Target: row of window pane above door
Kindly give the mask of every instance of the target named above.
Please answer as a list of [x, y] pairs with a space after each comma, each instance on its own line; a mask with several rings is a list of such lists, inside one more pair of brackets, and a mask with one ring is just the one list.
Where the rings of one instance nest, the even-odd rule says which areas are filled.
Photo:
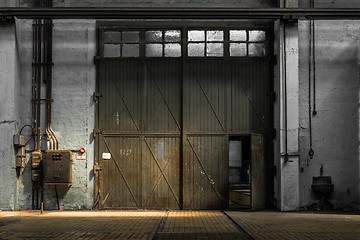
[[[174, 58], [181, 57], [184, 53], [188, 57], [263, 57], [268, 55], [267, 44], [267, 39], [266, 32], [262, 30], [185, 30], [185, 37], [182, 36], [183, 31], [174, 29], [166, 30], [157, 30], [139, 31], [123, 30], [105, 29], [102, 33], [102, 57], [107, 58], [137, 58], [143, 56], [150, 58], [157, 58], [161, 57], [170, 58]], [[182, 46], [186, 46], [185, 50]]]

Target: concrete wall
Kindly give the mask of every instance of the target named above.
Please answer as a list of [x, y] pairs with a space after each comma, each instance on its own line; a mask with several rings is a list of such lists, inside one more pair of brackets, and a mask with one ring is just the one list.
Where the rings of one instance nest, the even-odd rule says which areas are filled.
[[[52, 126], [59, 139], [59, 149], [69, 149], [74, 151], [73, 162], [73, 185], [69, 188], [58, 188], [61, 209], [87, 209], [92, 207], [94, 199], [94, 181], [92, 171], [94, 163], [94, 143], [91, 135], [94, 125], [95, 107], [91, 96], [95, 90], [95, 68], [93, 60], [95, 53], [95, 20], [81, 20], [73, 21], [67, 20], [54, 20], [53, 43], [53, 115]], [[21, 65], [21, 96], [19, 100], [21, 107], [21, 124], [23, 125], [31, 123], [31, 94], [32, 24], [32, 20], [17, 20], [17, 34]], [[31, 208], [31, 197], [32, 193], [30, 160], [28, 155], [25, 169], [19, 178], [17, 192], [18, 198], [16, 208], [23, 209]], [[47, 187], [44, 192], [45, 196], [45, 208], [52, 209], [57, 207], [54, 187]], [[81, 147], [86, 147], [87, 160], [76, 160], [76, 154]], [[24, 129], [24, 133], [28, 138], [31, 134], [31, 129]], [[34, 147], [31, 142], [27, 147], [30, 151]]]
[[311, 190], [312, 177], [320, 175], [320, 168], [323, 164], [324, 175], [331, 176], [335, 186], [334, 192], [331, 197], [331, 201], [337, 208], [347, 208], [359, 205], [359, 103], [359, 47], [360, 21], [315, 21], [315, 68], [316, 84], [314, 89], [312, 79], [310, 83], [311, 101], [311, 111], [314, 111], [314, 90], [317, 115], [311, 114], [312, 128], [312, 141], [315, 154], [311, 160], [308, 153], [310, 149], [309, 98], [309, 22], [300, 22], [300, 48], [301, 56], [300, 67], [300, 138], [301, 152], [300, 173], [300, 206], [307, 206], [317, 201]]
[[[335, 187], [330, 199], [335, 208], [344, 209], [358, 209], [360, 200], [359, 136], [359, 47], [360, 21], [315, 21], [315, 89], [313, 85], [313, 79], [309, 80], [309, 73], [314, 74], [314, 65], [309, 66], [309, 61], [312, 57], [309, 52], [310, 26], [310, 21], [299, 21], [300, 63], [300, 90], [299, 94], [300, 110], [299, 140], [300, 144], [299, 183], [300, 201], [298, 206], [302, 209], [312, 209], [316, 204], [318, 199], [311, 190], [312, 177], [320, 175], [320, 167], [323, 166], [324, 175], [331, 176]], [[346, 0], [322, 0], [314, 2], [316, 8], [360, 8], [360, 1]], [[315, 153], [312, 160], [309, 155], [310, 145], [310, 120], [312, 129], [312, 147]], [[299, 7], [310, 7], [310, 0], [303, 0], [299, 2]], [[313, 116], [314, 104], [314, 90], [317, 114]], [[309, 120], [309, 103], [311, 107]]]
[[[315, 3], [315, 7], [320, 8], [359, 8], [360, 6], [360, 2], [357, 0], [313, 0]], [[312, 0], [299, 0], [299, 7], [301, 8], [305, 8], [310, 7], [310, 1]]]
[[18, 93], [19, 80], [16, 43], [15, 32], [15, 25], [12, 23], [2, 23], [0, 26], [0, 70], [0, 100], [1, 104], [0, 113], [0, 167], [1, 171], [0, 178], [0, 203], [1, 209], [14, 209], [14, 202], [16, 198], [16, 182], [15, 155], [13, 141], [13, 137], [19, 125], [19, 106], [17, 102], [19, 91]]
[[20, 0], [2, 0], [0, 4], [0, 7], [18, 7], [20, 3]]
[[82, 147], [86, 148], [87, 157], [86, 161], [73, 159], [73, 185], [65, 196], [63, 191], [64, 198], [62, 202], [64, 208], [91, 208], [94, 200], [94, 177], [92, 171], [94, 164], [94, 141], [92, 134], [95, 118], [95, 105], [92, 96], [95, 91], [95, 69], [94, 60], [96, 44], [95, 31], [95, 21], [91, 20], [81, 20], [76, 22], [68, 20], [58, 20], [54, 21], [53, 52], [53, 58], [54, 64], [53, 73], [53, 96], [54, 100], [53, 109], [54, 118], [53, 123], [53, 128], [57, 134], [62, 149], [72, 149], [77, 150]]

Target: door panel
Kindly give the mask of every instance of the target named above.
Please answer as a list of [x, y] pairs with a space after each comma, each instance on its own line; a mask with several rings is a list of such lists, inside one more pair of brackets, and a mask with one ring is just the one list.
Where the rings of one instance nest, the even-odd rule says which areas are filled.
[[116, 60], [99, 61], [99, 77], [100, 79], [99, 90], [102, 94], [99, 100], [99, 126], [102, 131], [106, 133], [125, 132], [139, 133], [141, 125], [141, 99], [137, 93], [141, 88], [142, 75], [140, 61], [138, 60], [121, 61]]
[[185, 66], [184, 93], [185, 91], [184, 108], [185, 128], [188, 133], [224, 133], [226, 130], [225, 114], [226, 104], [226, 82], [228, 78], [226, 68], [226, 63], [219, 59], [199, 59], [195, 60], [188, 60]]
[[181, 207], [180, 198], [180, 173], [179, 171], [180, 167], [179, 150], [180, 138], [176, 137], [169, 138], [157, 137], [145, 137], [143, 144], [143, 156], [142, 165], [143, 169], [142, 173], [143, 205], [144, 208], [173, 209], [178, 209]]
[[107, 160], [100, 158], [100, 164], [103, 170], [101, 172], [102, 178], [102, 187], [100, 203], [103, 208], [117, 208], [121, 207], [132, 208], [139, 208], [141, 201], [140, 188], [141, 190], [141, 174], [142, 164], [140, 160], [141, 152], [140, 139], [136, 137], [109, 137], [101, 135], [99, 140], [100, 144], [100, 148], [103, 152], [111, 154], [111, 158]]
[[251, 194], [252, 192], [251, 199], [251, 205], [254, 210], [260, 209], [264, 209], [266, 206], [266, 166], [265, 162], [264, 149], [265, 145], [264, 142], [264, 138], [262, 135], [252, 134], [251, 139], [251, 156], [252, 160], [251, 163]]
[[180, 134], [181, 112], [181, 60], [175, 59], [169, 59], [165, 60], [157, 60], [147, 61], [145, 64], [145, 69], [144, 91], [144, 118], [143, 120], [144, 132], [150, 132], [148, 133], [159, 132], [176, 133]]
[[271, 126], [271, 122], [269, 108], [269, 94], [270, 90], [269, 71], [270, 64], [268, 59], [245, 59], [241, 60], [237, 60], [231, 61], [229, 69], [231, 76], [231, 92], [229, 95], [231, 96], [230, 113], [231, 114], [229, 127], [232, 132], [245, 132], [263, 133]]
[[185, 65], [184, 94], [184, 128], [186, 131], [186, 137], [184, 143], [184, 207], [191, 209], [217, 209], [227, 207], [227, 188], [228, 168], [226, 160], [227, 156], [226, 113], [226, 88], [227, 74], [225, 62], [220, 59], [191, 59]]
[[[181, 208], [180, 195], [180, 138], [181, 94], [179, 90], [181, 85], [181, 60], [156, 60], [149, 61], [129, 60], [123, 61], [107, 60], [100, 63], [100, 72], [101, 82], [99, 87], [102, 96], [99, 100], [99, 127], [102, 131], [99, 141], [99, 162], [103, 170], [100, 176], [100, 203], [102, 208], [138, 208], [177, 209]], [[111, 153], [111, 160], [105, 160], [101, 158], [101, 153]]]
[[227, 156], [227, 136], [188, 136], [185, 145], [184, 153], [185, 163], [184, 194], [185, 202], [184, 207], [190, 209], [220, 209], [227, 206], [227, 184], [228, 168], [227, 164], [224, 160]]

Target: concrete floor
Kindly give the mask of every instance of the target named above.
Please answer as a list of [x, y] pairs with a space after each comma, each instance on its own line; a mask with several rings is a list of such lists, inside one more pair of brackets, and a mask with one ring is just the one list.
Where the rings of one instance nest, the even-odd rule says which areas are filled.
[[216, 211], [47, 211], [42, 215], [36, 211], [23, 211], [19, 212], [5, 211], [0, 211], [0, 239], [173, 239], [297, 239], [360, 239], [360, 213], [334, 213], [322, 212], [310, 213], [306, 212], [290, 213], [272, 212]]

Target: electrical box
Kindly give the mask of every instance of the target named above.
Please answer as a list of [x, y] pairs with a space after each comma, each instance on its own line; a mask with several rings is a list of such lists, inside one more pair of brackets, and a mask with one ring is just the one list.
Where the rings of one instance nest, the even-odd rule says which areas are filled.
[[32, 176], [32, 181], [36, 182], [40, 182], [42, 179], [42, 152], [39, 150], [35, 151], [34, 150], [31, 154], [31, 160]]
[[16, 160], [15, 164], [16, 168], [23, 168], [26, 156], [25, 141], [25, 139], [23, 135], [19, 134], [13, 136], [13, 143], [15, 147], [16, 155]]
[[25, 147], [25, 138], [24, 136], [20, 134], [17, 134], [13, 136], [13, 142], [16, 147]]
[[69, 150], [46, 150], [45, 153], [45, 158], [43, 162], [44, 182], [45, 184], [60, 185], [71, 185], [72, 179], [72, 152]]

